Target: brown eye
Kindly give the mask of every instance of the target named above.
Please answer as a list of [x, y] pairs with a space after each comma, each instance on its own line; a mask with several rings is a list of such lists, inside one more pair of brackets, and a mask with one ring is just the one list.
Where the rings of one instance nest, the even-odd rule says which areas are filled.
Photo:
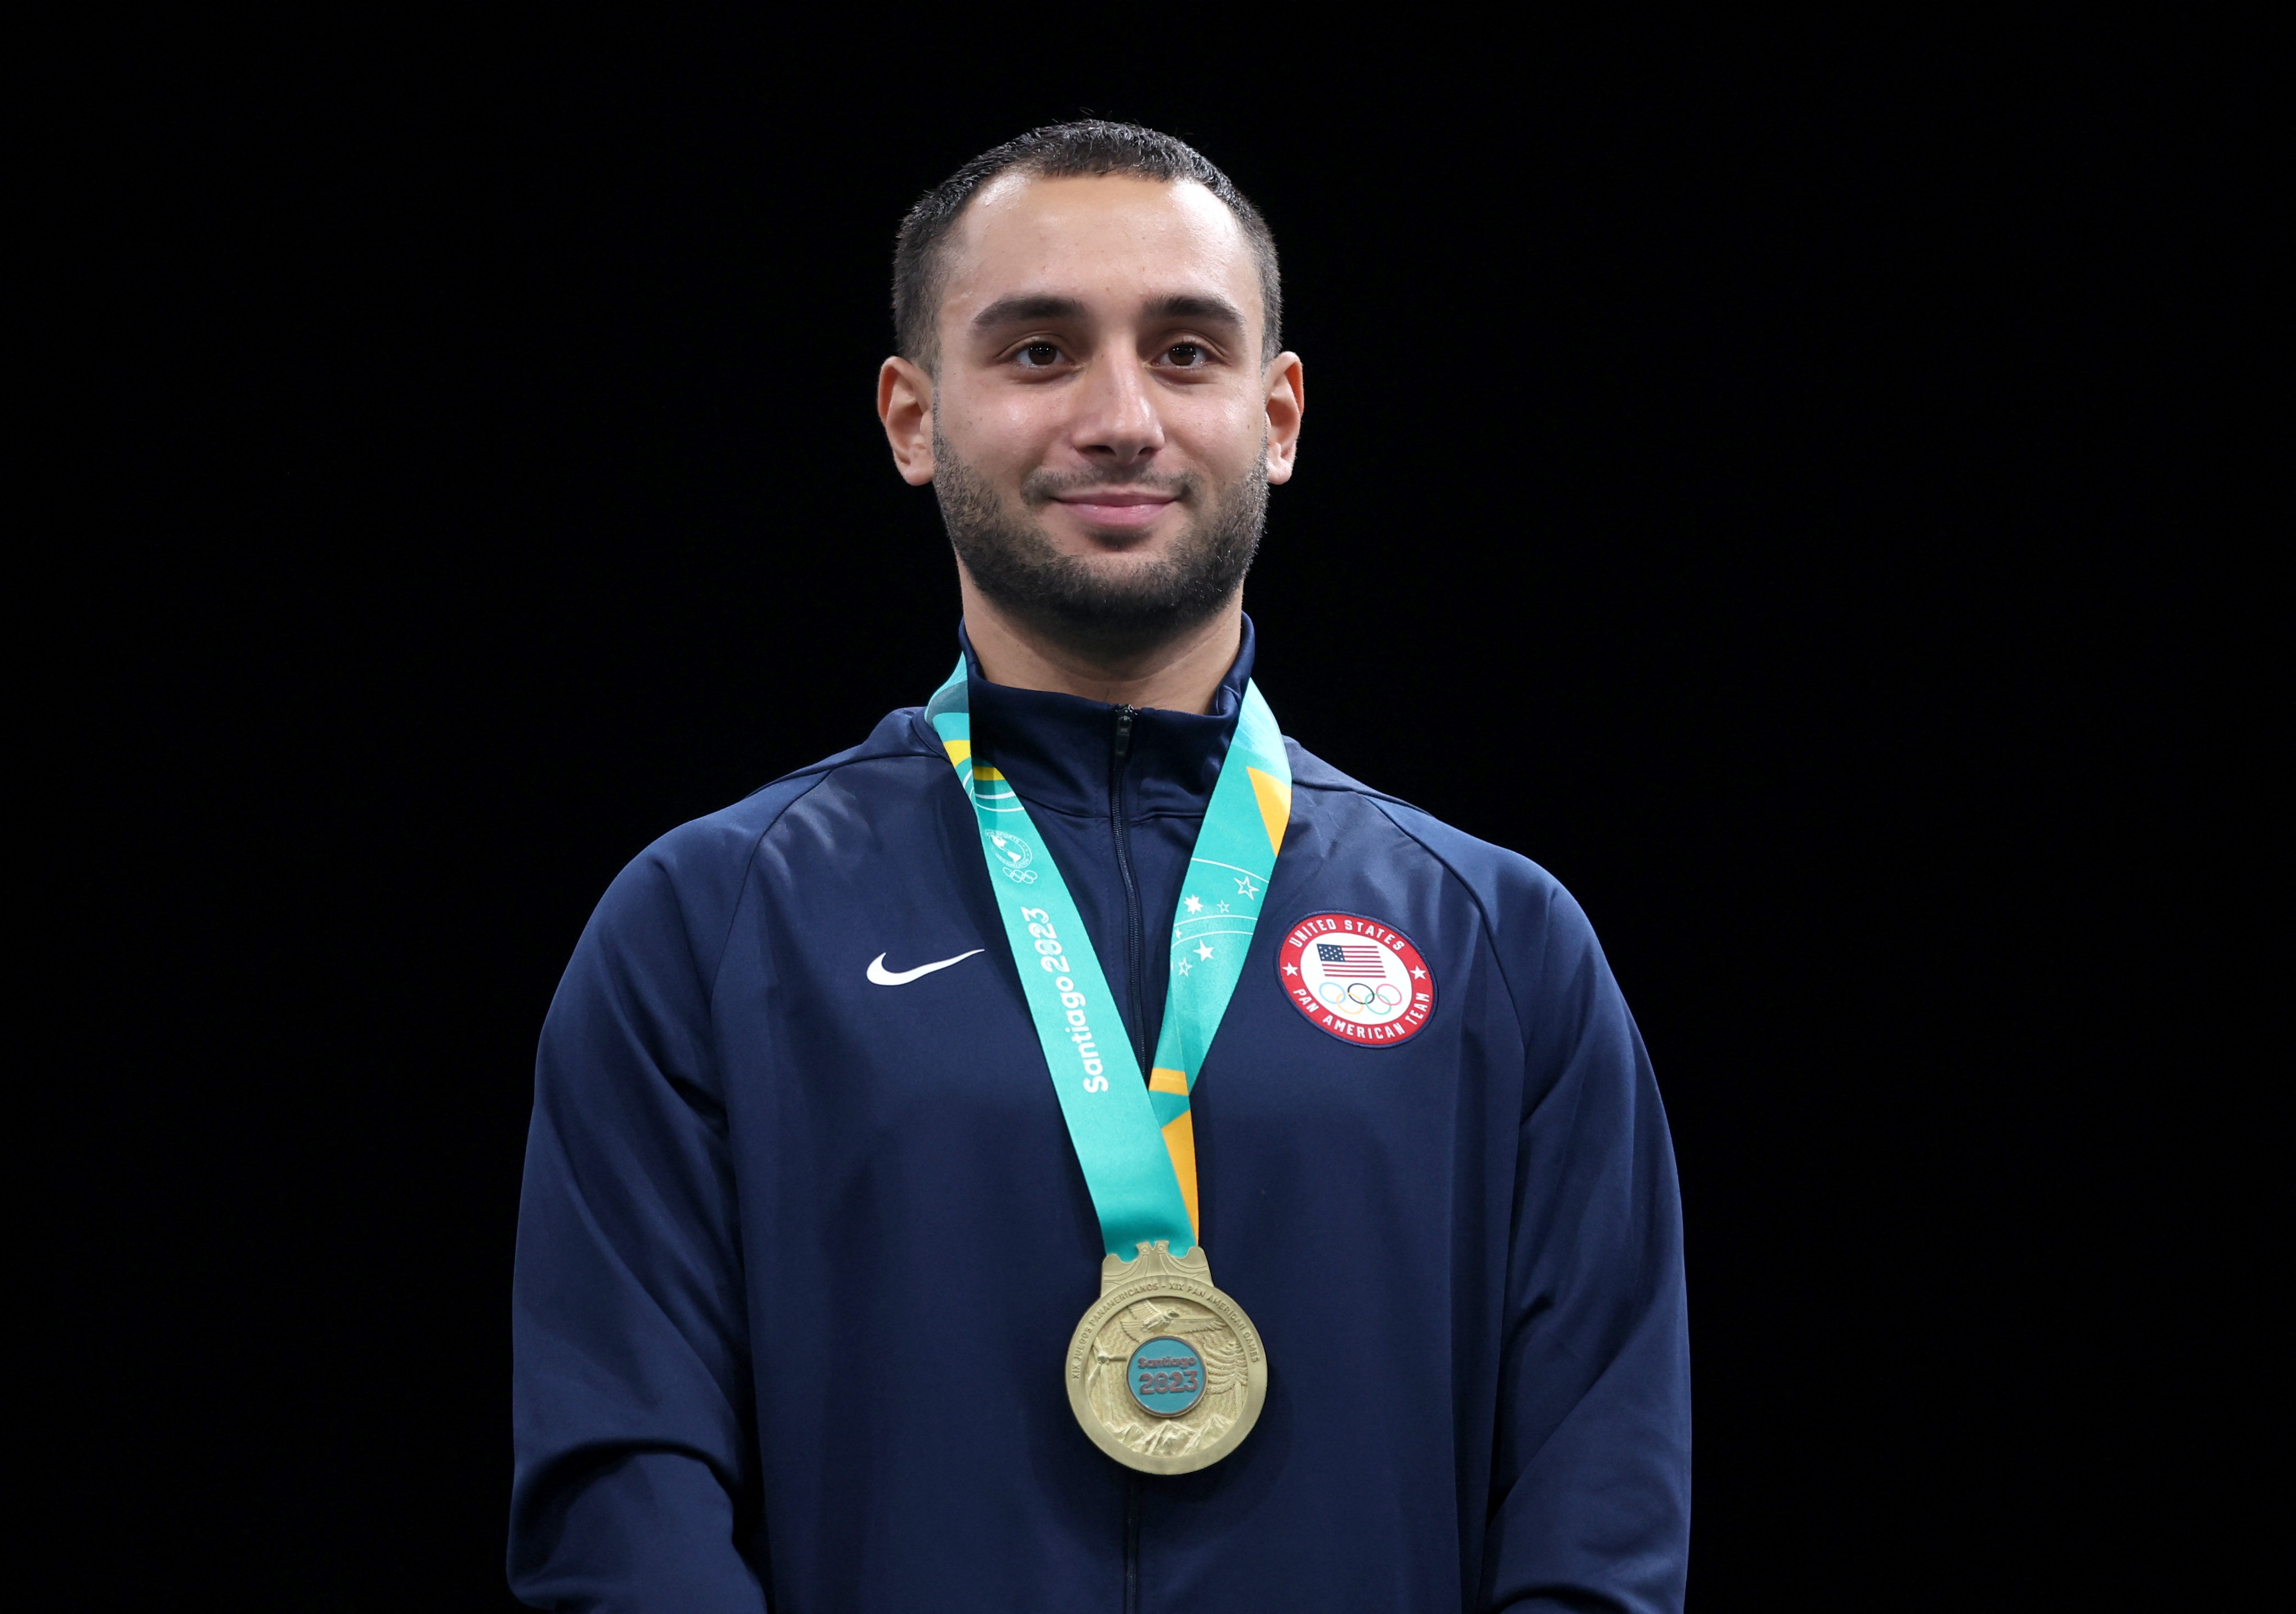
[[1178, 367], [1200, 367], [1207, 359], [1204, 350], [1198, 344], [1185, 343], [1175, 346], [1167, 351], [1166, 358]]
[[1059, 349], [1051, 342], [1036, 342], [1026, 345], [1016, 356], [1024, 367], [1047, 367], [1058, 362], [1061, 356]]

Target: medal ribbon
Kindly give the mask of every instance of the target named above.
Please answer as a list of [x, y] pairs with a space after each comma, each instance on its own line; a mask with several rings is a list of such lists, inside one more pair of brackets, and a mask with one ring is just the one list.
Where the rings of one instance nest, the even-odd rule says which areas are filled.
[[1141, 1241], [1166, 1240], [1177, 1256], [1194, 1247], [1199, 1208], [1190, 1094], [1238, 980], [1290, 815], [1292, 780], [1280, 732], [1256, 685], [1247, 682], [1236, 729], [1210, 799], [1174, 916], [1170, 983], [1152, 1066], [1144, 1083], [1087, 932], [1064, 880], [1019, 797], [999, 771], [972, 753], [965, 664], [962, 660], [926, 709], [976, 815], [996, 902], [1066, 1122], [1110, 1252], [1130, 1260]]

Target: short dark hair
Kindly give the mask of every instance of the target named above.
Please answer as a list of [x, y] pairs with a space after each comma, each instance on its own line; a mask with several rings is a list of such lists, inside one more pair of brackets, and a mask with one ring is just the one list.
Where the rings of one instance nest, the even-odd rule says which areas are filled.
[[1264, 310], [1263, 364], [1281, 350], [1281, 283], [1275, 238], [1259, 212], [1218, 167], [1180, 139], [1139, 126], [1099, 119], [1041, 127], [975, 157], [926, 194], [910, 209], [899, 227], [895, 252], [892, 303], [898, 349], [901, 356], [931, 369], [936, 343], [936, 322], [943, 283], [943, 242], [964, 209], [984, 184], [1010, 170], [1046, 178], [1129, 176], [1166, 183], [1186, 180], [1201, 184], [1231, 209], [1242, 226], [1257, 261]]

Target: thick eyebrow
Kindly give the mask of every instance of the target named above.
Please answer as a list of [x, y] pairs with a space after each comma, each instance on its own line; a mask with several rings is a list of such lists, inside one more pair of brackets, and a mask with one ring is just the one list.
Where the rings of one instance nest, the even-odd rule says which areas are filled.
[[1242, 332], [1247, 323], [1242, 313], [1228, 300], [1217, 295], [1198, 293], [1172, 295], [1151, 301], [1144, 311], [1152, 318], [1197, 322], [1208, 324], [1224, 325]]
[[[1008, 325], [1045, 321], [1079, 320], [1089, 314], [1081, 299], [1060, 295], [1022, 293], [1000, 298], [982, 308], [971, 322], [973, 330], [984, 332]], [[1243, 313], [1226, 299], [1210, 293], [1173, 294], [1149, 301], [1143, 312], [1152, 319], [1193, 321], [1220, 325], [1240, 332], [1247, 326]]]
[[1052, 294], [1014, 294], [996, 299], [980, 310], [971, 323], [975, 331], [985, 331], [1004, 325], [1040, 321], [1071, 320], [1084, 317], [1087, 311], [1081, 299]]

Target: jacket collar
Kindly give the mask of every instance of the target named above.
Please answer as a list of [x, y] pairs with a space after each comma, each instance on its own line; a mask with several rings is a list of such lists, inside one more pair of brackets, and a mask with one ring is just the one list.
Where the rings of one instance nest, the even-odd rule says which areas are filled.
[[1120, 808], [1128, 817], [1203, 814], [1235, 727], [1255, 657], [1255, 630], [1248, 615], [1243, 618], [1239, 652], [1218, 687], [1208, 715], [1135, 708], [1128, 757], [1121, 770], [1116, 767], [1115, 746], [1121, 708], [1074, 696], [996, 684], [986, 679], [963, 625], [958, 629], [968, 676], [968, 700], [976, 743], [1031, 807], [1104, 817]]

